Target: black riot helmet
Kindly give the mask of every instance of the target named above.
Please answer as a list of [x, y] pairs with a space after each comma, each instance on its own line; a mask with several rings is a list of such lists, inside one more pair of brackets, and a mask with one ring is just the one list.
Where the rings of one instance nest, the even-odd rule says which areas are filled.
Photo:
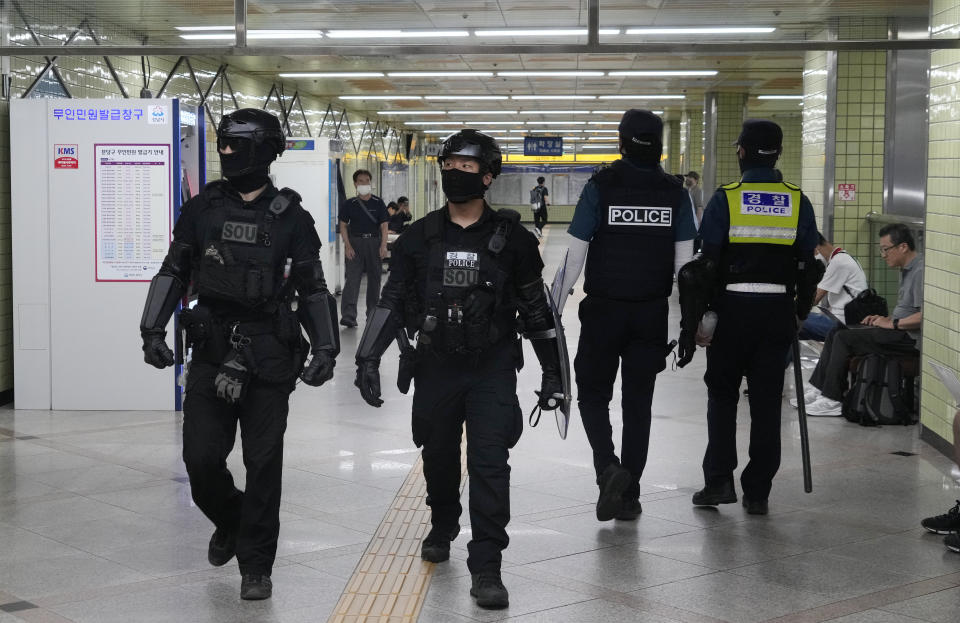
[[443, 142], [438, 157], [438, 161], [441, 165], [447, 157], [457, 155], [475, 158], [481, 163], [481, 173], [491, 173], [495, 179], [500, 173], [502, 166], [502, 152], [494, 138], [473, 129], [464, 129], [450, 136]]
[[262, 110], [246, 108], [223, 116], [217, 130], [217, 144], [219, 150], [229, 146], [234, 153], [228, 158], [221, 157], [225, 175], [229, 177], [246, 175], [264, 169], [285, 151], [286, 141], [279, 119], [271, 113]]

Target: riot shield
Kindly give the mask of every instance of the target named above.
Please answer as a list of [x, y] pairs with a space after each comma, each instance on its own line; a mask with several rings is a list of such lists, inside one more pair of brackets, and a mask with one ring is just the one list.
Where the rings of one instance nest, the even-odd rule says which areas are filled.
[[[572, 397], [572, 391], [570, 369], [570, 363], [565, 336], [561, 320], [560, 311], [557, 307], [556, 300], [548, 287], [544, 284], [545, 293], [550, 305], [554, 320], [555, 326], [556, 342], [564, 396], [560, 402], [560, 406], [554, 411], [561, 439], [566, 439], [568, 430]], [[558, 278], [554, 282], [554, 291], [563, 284], [562, 274], [558, 274]]]

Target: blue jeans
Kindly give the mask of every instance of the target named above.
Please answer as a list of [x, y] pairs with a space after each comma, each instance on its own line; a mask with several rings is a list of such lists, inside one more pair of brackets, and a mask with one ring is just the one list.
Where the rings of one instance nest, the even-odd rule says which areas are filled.
[[[824, 314], [814, 313], [810, 313], [803, 322], [798, 333], [798, 340], [806, 340], [825, 341], [827, 335], [838, 326], [838, 323]], [[793, 350], [792, 345], [787, 354], [787, 359], [785, 363], [785, 367], [790, 365], [793, 361]]]

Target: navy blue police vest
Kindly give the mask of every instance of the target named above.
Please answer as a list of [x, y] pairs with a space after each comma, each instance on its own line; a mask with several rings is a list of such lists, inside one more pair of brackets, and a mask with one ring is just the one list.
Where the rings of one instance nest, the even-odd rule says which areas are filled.
[[591, 296], [629, 301], [646, 301], [668, 297], [672, 292], [674, 261], [675, 223], [685, 192], [680, 181], [658, 167], [654, 170], [641, 170], [619, 160], [592, 176], [600, 195], [600, 224], [589, 245], [585, 275], [585, 292]]

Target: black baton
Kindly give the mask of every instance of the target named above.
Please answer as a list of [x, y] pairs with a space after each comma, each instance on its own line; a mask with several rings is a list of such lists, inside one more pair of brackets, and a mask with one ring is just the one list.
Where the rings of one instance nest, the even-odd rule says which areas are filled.
[[807, 426], [801, 365], [799, 338], [795, 333], [793, 343], [793, 360], [795, 383], [798, 405], [798, 415], [801, 445], [801, 452], [804, 486], [805, 493], [812, 493], [812, 479], [809, 448], [809, 440]]

